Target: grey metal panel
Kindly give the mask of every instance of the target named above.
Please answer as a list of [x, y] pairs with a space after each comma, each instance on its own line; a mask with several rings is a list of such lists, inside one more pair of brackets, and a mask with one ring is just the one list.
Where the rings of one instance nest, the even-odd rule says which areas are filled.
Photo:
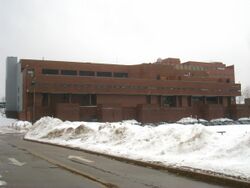
[[22, 111], [23, 107], [23, 78], [22, 74], [23, 74], [21, 71], [21, 65], [19, 62], [17, 65], [17, 109], [20, 113]]
[[17, 57], [7, 57], [6, 62], [6, 111], [17, 111]]

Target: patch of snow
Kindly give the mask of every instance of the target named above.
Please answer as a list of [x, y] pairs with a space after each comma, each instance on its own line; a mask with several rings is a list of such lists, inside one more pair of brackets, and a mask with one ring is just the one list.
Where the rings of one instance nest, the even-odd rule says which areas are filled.
[[0, 117], [0, 127], [4, 126], [5, 127], [9, 126], [13, 123], [17, 121], [18, 120], [4, 117]]
[[2, 134], [16, 132], [16, 131], [12, 129], [14, 128], [11, 128], [11, 125], [17, 121], [16, 119], [7, 118], [4, 116], [0, 116], [0, 134]]
[[[8, 184], [4, 181], [0, 180], [0, 186], [4, 186]], [[0, 177], [1, 178], [2, 178], [1, 174]]]
[[8, 184], [4, 181], [0, 180], [0, 186], [4, 186]]
[[184, 124], [191, 124], [198, 123], [198, 119], [190, 117], [187, 117], [183, 118], [178, 121], [177, 122], [177, 123]]
[[248, 117], [243, 117], [238, 119], [240, 121], [250, 121], [250, 118]]
[[233, 122], [233, 120], [228, 118], [220, 118], [216, 119], [213, 119], [209, 122]]
[[5, 114], [5, 109], [4, 108], [0, 108], [0, 119], [2, 117], [6, 117]]
[[198, 119], [198, 122], [202, 123], [209, 122], [207, 120], [203, 119]]
[[30, 122], [26, 121], [17, 121], [13, 123], [9, 126], [9, 127], [14, 129], [20, 132], [27, 132], [32, 126], [32, 124]]
[[[207, 127], [200, 124], [192, 124], [189, 126], [178, 124], [163, 124], [156, 126], [141, 126], [135, 120], [131, 121], [125, 121], [112, 123], [84, 122], [76, 122], [62, 121], [58, 119], [49, 117], [45, 117], [36, 122], [30, 129], [24, 137], [29, 139], [42, 141], [86, 149], [109, 154], [145, 161], [156, 162], [160, 162], [165, 165], [184, 166], [223, 173], [250, 179], [250, 168], [249, 164], [250, 152], [250, 126], [242, 125], [212, 126]], [[181, 121], [185, 123], [191, 119]], [[225, 134], [219, 134], [222, 130]]]
[[26, 132], [31, 128], [32, 124], [30, 122], [26, 121], [18, 121], [17, 119], [7, 118], [4, 116], [0, 116], [0, 133], [2, 134], [9, 133]]

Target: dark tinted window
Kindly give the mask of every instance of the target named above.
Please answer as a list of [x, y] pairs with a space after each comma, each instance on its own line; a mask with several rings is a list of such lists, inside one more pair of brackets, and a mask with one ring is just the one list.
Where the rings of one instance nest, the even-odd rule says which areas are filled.
[[85, 94], [81, 95], [81, 101], [80, 105], [83, 106], [96, 105], [96, 95], [94, 94]]
[[114, 74], [114, 77], [120, 77], [123, 78], [121, 77], [127, 78], [128, 77], [128, 73], [122, 72], [114, 72], [113, 76]]
[[42, 96], [42, 106], [48, 106], [49, 96], [48, 98], [48, 93], [43, 93]]
[[81, 71], [79, 72], [80, 76], [95, 76], [95, 72], [93, 71]]
[[64, 75], [77, 75], [77, 71], [75, 70], [61, 70], [61, 74]]
[[97, 72], [97, 76], [100, 77], [112, 77], [112, 73], [110, 72]]
[[151, 96], [149, 95], [147, 96], [146, 97], [147, 104], [151, 104]]
[[162, 99], [163, 105], [166, 107], [176, 107], [176, 96], [163, 96]]
[[96, 105], [96, 95], [94, 94], [89, 95], [91, 96], [91, 105]]
[[42, 69], [42, 74], [50, 74], [55, 75], [59, 74], [59, 70], [55, 69]]
[[63, 94], [62, 100], [64, 101], [62, 102], [69, 103], [70, 99], [70, 98], [69, 94]]

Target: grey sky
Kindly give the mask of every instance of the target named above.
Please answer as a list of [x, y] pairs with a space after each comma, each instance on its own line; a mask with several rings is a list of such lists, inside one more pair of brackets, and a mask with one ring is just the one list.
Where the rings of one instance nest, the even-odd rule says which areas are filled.
[[250, 84], [249, 74], [250, 64], [250, 0], [127, 0], [0, 0], [0, 97], [4, 95], [5, 81], [5, 62], [6, 56], [17, 56], [21, 58], [41, 58], [57, 60], [87, 61], [105, 63], [134, 64], [154, 61], [159, 57], [179, 57], [182, 62], [187, 60], [208, 61], [221, 61], [229, 65], [234, 64], [236, 69], [236, 81], [242, 83], [244, 87]]

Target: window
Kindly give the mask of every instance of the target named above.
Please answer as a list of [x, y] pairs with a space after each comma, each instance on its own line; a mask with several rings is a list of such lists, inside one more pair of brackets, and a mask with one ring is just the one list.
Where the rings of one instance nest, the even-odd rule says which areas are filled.
[[193, 105], [192, 104], [191, 96], [188, 96], [187, 99], [188, 105], [189, 107]]
[[152, 96], [148, 95], [147, 94], [146, 99], [147, 104], [151, 104], [151, 97]]
[[83, 106], [92, 106], [90, 105], [95, 106], [96, 104], [96, 95], [94, 94], [84, 94], [82, 95], [81, 96], [81, 101], [80, 105]]
[[95, 76], [95, 72], [93, 71], [80, 71], [79, 74], [81, 76]]
[[163, 106], [168, 107], [176, 107], [176, 96], [163, 96], [162, 98]]
[[75, 70], [61, 70], [61, 74], [64, 75], [77, 75], [77, 71]]
[[42, 74], [51, 75], [58, 75], [59, 74], [59, 70], [55, 69], [42, 69]]
[[42, 96], [42, 106], [48, 106], [48, 102], [49, 104], [48, 100], [49, 101], [48, 93], [43, 93]]
[[207, 104], [218, 104], [218, 97], [206, 97], [206, 100]]
[[193, 96], [191, 97], [192, 103], [193, 104], [204, 104], [204, 97], [200, 96]]
[[100, 77], [112, 77], [112, 73], [110, 72], [97, 72], [97, 76]]
[[68, 94], [63, 94], [63, 95], [62, 99], [64, 103], [69, 103], [70, 101], [70, 95]]
[[128, 73], [122, 72], [114, 72], [113, 75], [114, 77], [127, 78], [128, 77]]
[[90, 96], [91, 100], [91, 105], [96, 105], [96, 95], [95, 94], [91, 94]]

